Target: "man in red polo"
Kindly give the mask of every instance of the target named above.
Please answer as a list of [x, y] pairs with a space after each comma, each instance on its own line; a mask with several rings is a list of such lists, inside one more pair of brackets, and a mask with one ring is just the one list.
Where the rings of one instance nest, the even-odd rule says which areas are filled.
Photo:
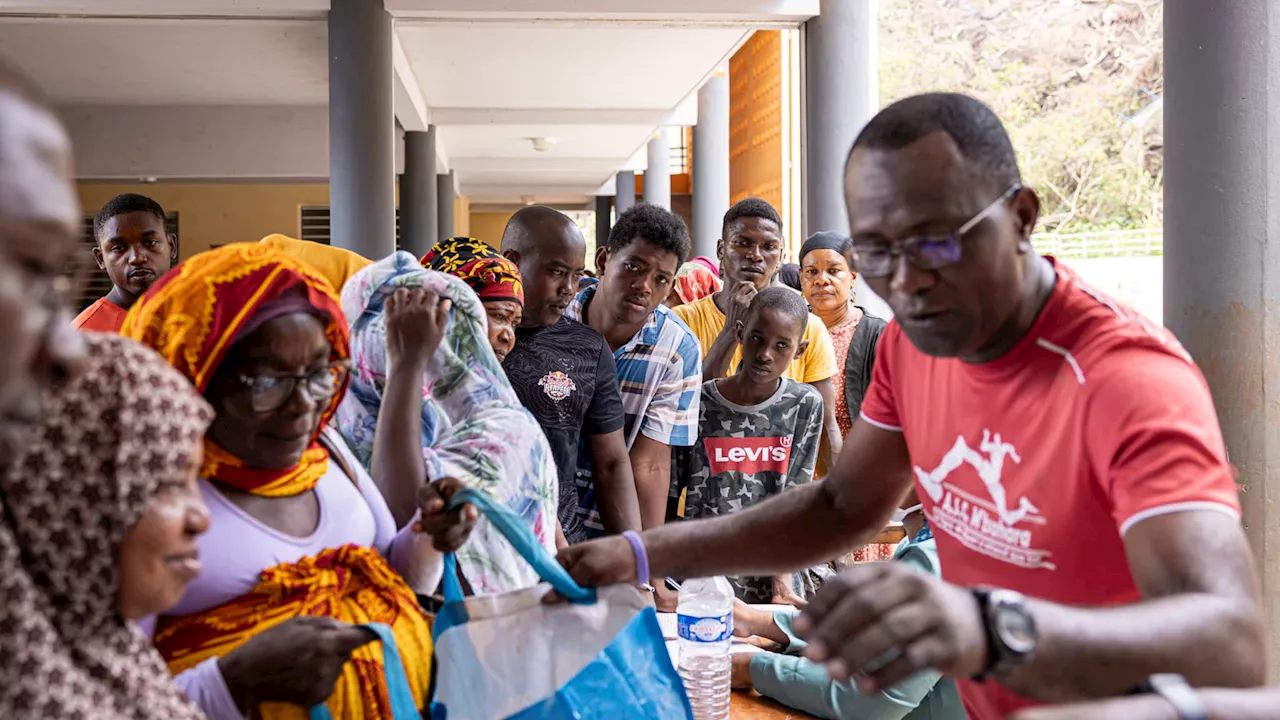
[[[907, 98], [884, 109], [863, 129], [848, 158], [845, 185], [857, 270], [896, 313], [879, 341], [873, 381], [835, 469], [825, 481], [793, 490], [734, 516], [667, 526], [643, 533], [652, 575], [766, 574], [789, 571], [871, 540], [913, 485], [937, 542], [941, 581], [891, 563], [857, 565], [826, 585], [795, 624], [811, 659], [825, 663], [835, 679], [854, 679], [861, 691], [883, 690], [928, 667], [956, 677], [971, 718], [994, 720], [1031, 704], [1122, 694], [1156, 674], [1179, 673], [1192, 685], [1252, 686], [1264, 680], [1265, 650], [1253, 561], [1240, 524], [1236, 490], [1207, 384], [1174, 336], [1088, 287], [1064, 266], [1035, 252], [1030, 238], [1041, 207], [1034, 191], [1022, 186], [1013, 148], [999, 118], [977, 100], [952, 93]], [[561, 561], [581, 583], [633, 580], [633, 553], [624, 538], [562, 551]]]

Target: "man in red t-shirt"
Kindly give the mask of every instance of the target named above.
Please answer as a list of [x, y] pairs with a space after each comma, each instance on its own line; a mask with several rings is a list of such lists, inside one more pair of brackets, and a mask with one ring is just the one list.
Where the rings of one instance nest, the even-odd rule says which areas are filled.
[[176, 237], [167, 232], [164, 211], [156, 201], [141, 195], [126, 193], [114, 197], [99, 210], [94, 219], [95, 246], [92, 253], [99, 267], [106, 271], [113, 283], [112, 290], [80, 313], [72, 322], [73, 328], [114, 333], [119, 331], [131, 306], [158, 278], [168, 271], [177, 257]]
[[[1035, 191], [1021, 186], [1015, 154], [1004, 128], [988, 107], [964, 95], [928, 94], [893, 103], [865, 127], [850, 153], [844, 178], [858, 271], [896, 313], [880, 340], [873, 381], [835, 469], [826, 481], [796, 489], [731, 517], [667, 526], [642, 534], [652, 575], [768, 574], [789, 570], [871, 540], [913, 484], [936, 538], [942, 581], [890, 564], [860, 564], [826, 585], [796, 622], [811, 659], [826, 662], [834, 678], [855, 678], [862, 691], [882, 690], [927, 667], [956, 677], [971, 718], [989, 720], [1038, 702], [1121, 694], [1157, 673], [1179, 673], [1193, 685], [1250, 686], [1264, 680], [1265, 652], [1253, 560], [1240, 525], [1236, 488], [1206, 382], [1172, 335], [1092, 290], [1058, 262], [1035, 254], [1030, 239], [1040, 208]], [[565, 550], [559, 559], [581, 583], [634, 580], [635, 561], [625, 538]]]

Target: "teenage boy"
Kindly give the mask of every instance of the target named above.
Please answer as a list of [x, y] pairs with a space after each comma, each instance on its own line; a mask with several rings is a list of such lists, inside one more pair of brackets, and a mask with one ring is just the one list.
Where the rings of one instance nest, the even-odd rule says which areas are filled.
[[614, 357], [602, 334], [563, 315], [573, 298], [585, 263], [585, 241], [571, 218], [551, 208], [535, 205], [519, 210], [506, 225], [500, 252], [518, 266], [524, 284], [525, 304], [514, 347], [502, 364], [523, 405], [536, 417], [552, 448], [559, 477], [558, 513], [565, 541], [571, 544], [587, 539], [586, 526], [578, 513], [579, 499], [575, 479], [580, 438], [585, 445], [593, 472], [592, 482], [603, 528], [612, 534], [641, 529], [636, 490], [623, 433], [624, 418]]
[[[737, 371], [744, 356], [737, 333], [737, 327], [753, 297], [771, 283], [782, 262], [784, 246], [782, 218], [775, 208], [761, 198], [746, 198], [730, 208], [723, 218], [722, 237], [716, 245], [724, 287], [714, 294], [676, 308], [676, 314], [695, 332], [703, 351], [703, 374], [706, 379], [725, 377]], [[784, 368], [783, 377], [812, 386], [822, 397], [824, 405], [823, 441], [818, 467], [823, 472], [842, 448], [842, 438], [835, 415], [835, 394], [832, 378], [839, 370], [830, 335], [820, 318], [811, 314], [804, 329], [804, 339], [809, 345], [807, 352]]]
[[80, 313], [72, 322], [74, 328], [114, 333], [118, 332], [128, 311], [134, 303], [177, 259], [176, 237], [166, 232], [165, 212], [157, 202], [142, 195], [128, 193], [115, 196], [99, 210], [94, 219], [95, 246], [91, 252], [99, 268], [105, 269], [113, 284], [112, 290]]
[[[699, 399], [702, 380], [701, 350], [691, 330], [663, 302], [674, 285], [677, 272], [691, 248], [687, 227], [680, 217], [656, 205], [638, 204], [618, 217], [606, 246], [596, 252], [599, 283], [582, 289], [565, 313], [568, 318], [582, 322], [601, 333], [613, 352], [625, 418], [623, 429], [645, 529], [661, 525], [665, 520], [671, 477], [672, 448], [690, 447], [698, 437]], [[579, 452], [576, 482], [580, 498], [580, 512], [590, 536], [597, 537], [604, 532], [596, 506], [590, 459], [584, 446]], [[676, 594], [659, 581], [653, 583], [660, 609], [674, 609]]]
[[[672, 500], [686, 489], [685, 519], [697, 519], [734, 513], [811, 480], [819, 447], [823, 413], [823, 400], [813, 388], [782, 376], [789, 365], [805, 353], [809, 343], [803, 339], [809, 314], [804, 298], [785, 286], [766, 287], [755, 295], [737, 329], [744, 359], [734, 375], [702, 384], [699, 442], [679, 455]], [[803, 604], [804, 589], [790, 573], [769, 577], [729, 577], [738, 598], [746, 602]]]

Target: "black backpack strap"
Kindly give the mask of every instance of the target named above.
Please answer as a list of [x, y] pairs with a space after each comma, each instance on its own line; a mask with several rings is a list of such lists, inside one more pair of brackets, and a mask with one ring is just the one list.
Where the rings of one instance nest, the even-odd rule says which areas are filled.
[[859, 417], [861, 404], [872, 379], [872, 373], [878, 341], [887, 324], [886, 320], [870, 314], [864, 310], [864, 316], [859, 322], [851, 338], [845, 365], [845, 386], [844, 390], [851, 420]]

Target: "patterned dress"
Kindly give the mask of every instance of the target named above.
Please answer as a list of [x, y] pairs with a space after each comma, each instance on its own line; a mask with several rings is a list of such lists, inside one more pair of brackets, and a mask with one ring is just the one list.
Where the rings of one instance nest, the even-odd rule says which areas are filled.
[[[851, 306], [849, 316], [837, 326], [829, 328], [839, 370], [831, 379], [835, 394], [836, 401], [835, 406], [837, 423], [843, 436], [847, 436], [851, 429], [853, 420], [850, 416], [845, 388], [845, 366], [852, 337], [864, 314], [861, 309]], [[888, 561], [892, 559], [895, 546], [888, 544], [871, 544], [851, 554], [850, 559], [854, 562]], [[842, 566], [843, 562], [835, 562], [832, 567], [836, 569]]]

